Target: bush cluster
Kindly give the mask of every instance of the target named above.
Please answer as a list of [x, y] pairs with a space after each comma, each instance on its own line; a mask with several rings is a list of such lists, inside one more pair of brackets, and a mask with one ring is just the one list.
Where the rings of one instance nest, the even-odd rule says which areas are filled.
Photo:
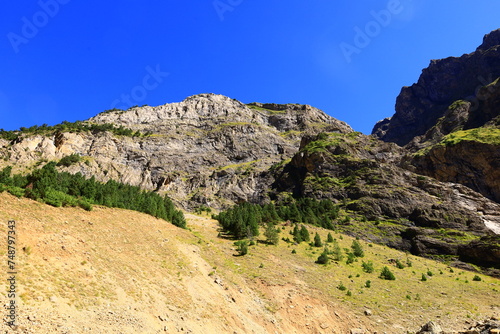
[[9, 141], [15, 141], [21, 134], [36, 135], [53, 135], [57, 133], [62, 133], [67, 132], [76, 133], [89, 131], [95, 133], [108, 131], [116, 135], [128, 136], [132, 137], [135, 136], [139, 137], [144, 135], [138, 131], [134, 131], [131, 129], [120, 126], [116, 126], [112, 124], [96, 124], [82, 121], [70, 122], [65, 121], [52, 127], [46, 124], [40, 125], [42, 126], [35, 125], [28, 128], [22, 127], [17, 131], [7, 131], [3, 129], [0, 129], [0, 137]]

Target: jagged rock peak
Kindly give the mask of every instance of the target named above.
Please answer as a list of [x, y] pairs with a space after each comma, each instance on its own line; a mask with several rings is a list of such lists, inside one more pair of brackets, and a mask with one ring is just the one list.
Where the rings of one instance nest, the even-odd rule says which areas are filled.
[[127, 110], [112, 110], [103, 112], [88, 121], [98, 123], [111, 123], [154, 132], [164, 126], [171, 126], [173, 122], [197, 127], [202, 126], [207, 122], [214, 124], [229, 122], [244, 122], [272, 126], [281, 131], [302, 130], [305, 124], [322, 123], [335, 126], [326, 131], [350, 132], [354, 131], [346, 123], [337, 120], [318, 109], [308, 105], [290, 104], [272, 104], [252, 103], [247, 105], [237, 100], [221, 95], [209, 93], [195, 95], [188, 97], [181, 102], [164, 104], [156, 107], [147, 106], [131, 108]]
[[417, 83], [407, 87], [403, 87], [396, 100], [395, 113], [389, 121], [380, 122], [375, 125], [372, 134], [385, 141], [394, 142], [401, 146], [408, 145], [415, 137], [423, 135], [437, 123], [440, 118], [444, 116], [450, 106], [457, 100], [466, 100], [477, 104], [482, 102], [481, 96], [475, 96], [479, 88], [486, 86], [495, 81], [500, 75], [500, 29], [487, 34], [484, 38], [482, 45], [474, 52], [457, 57], [450, 57], [438, 60], [432, 60], [427, 68], [423, 69]]
[[500, 44], [500, 29], [497, 29], [485, 35], [483, 39], [483, 43], [477, 48], [477, 51], [483, 50], [484, 51], [489, 49], [492, 47], [499, 46]]

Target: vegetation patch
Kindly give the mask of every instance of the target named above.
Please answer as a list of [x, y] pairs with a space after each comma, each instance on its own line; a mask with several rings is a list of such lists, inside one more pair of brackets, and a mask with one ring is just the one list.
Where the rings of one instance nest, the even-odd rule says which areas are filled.
[[7, 167], [0, 171], [0, 191], [6, 190], [18, 197], [27, 197], [57, 207], [66, 206], [73, 207], [78, 206], [88, 211], [92, 210], [92, 204], [128, 209], [145, 213], [171, 222], [175, 225], [184, 228], [186, 224], [183, 213], [175, 208], [171, 200], [166, 196], [162, 197], [156, 193], [144, 191], [138, 187], [127, 185], [111, 180], [104, 184], [96, 181], [94, 177], [86, 180], [80, 173], [74, 174], [56, 171], [56, 162], [49, 162], [43, 167], [34, 171], [26, 176], [18, 175], [11, 176], [12, 166]]
[[248, 108], [256, 110], [261, 111], [272, 114], [282, 114], [286, 113], [286, 110], [274, 110], [260, 107], [254, 104], [251, 103], [246, 105]]
[[486, 144], [500, 145], [500, 129], [485, 127], [480, 128], [476, 128], [474, 129], [457, 131], [445, 136], [441, 142], [442, 145], [451, 146], [455, 145], [463, 141], [474, 141]]
[[[334, 228], [333, 222], [338, 216], [339, 208], [330, 201], [326, 200], [319, 201], [309, 198], [302, 198], [297, 200], [293, 199], [288, 203], [260, 205], [246, 202], [213, 216], [219, 222], [223, 229], [237, 239], [247, 238], [251, 238], [259, 235], [259, 226], [264, 226], [269, 223], [276, 224], [282, 221], [289, 221], [296, 224], [303, 223], [319, 226], [330, 229]], [[304, 236], [301, 241], [309, 241]]]
[[131, 129], [121, 126], [116, 126], [112, 124], [94, 124], [94, 123], [78, 121], [74, 122], [69, 122], [65, 121], [52, 127], [46, 124], [40, 125], [42, 126], [35, 125], [28, 128], [22, 127], [16, 131], [6, 131], [0, 128], [0, 138], [2, 138], [11, 141], [15, 140], [22, 135], [39, 135], [50, 136], [59, 133], [69, 132], [72, 133], [91, 132], [95, 133], [100, 132], [110, 132], [117, 135], [132, 137], [140, 137], [147, 136], [139, 131], [135, 131]]

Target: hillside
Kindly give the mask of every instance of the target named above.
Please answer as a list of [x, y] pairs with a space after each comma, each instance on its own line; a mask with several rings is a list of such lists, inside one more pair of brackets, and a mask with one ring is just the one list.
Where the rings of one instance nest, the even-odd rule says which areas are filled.
[[[500, 280], [480, 275], [481, 281], [472, 280], [475, 274], [374, 244], [361, 241], [366, 256], [348, 266], [344, 261], [323, 266], [314, 263], [321, 250], [304, 244], [296, 246], [281, 241], [277, 247], [259, 243], [251, 247], [248, 255], [237, 258], [233, 241], [218, 237], [217, 224], [207, 217], [187, 215], [190, 232], [143, 214], [119, 209], [95, 208], [91, 213], [77, 208], [56, 208], [26, 199], [21, 199], [2, 193], [0, 197], [0, 230], [5, 236], [9, 219], [16, 219], [18, 238], [19, 333], [158, 333], [162, 332], [201, 333], [316, 333], [383, 332], [390, 333], [415, 332], [425, 323], [431, 320], [439, 322], [446, 330], [463, 330], [478, 320], [500, 316], [500, 305], [497, 300]], [[397, 278], [394, 282], [378, 278], [382, 266], [389, 266]], [[342, 248], [350, 248], [353, 238], [333, 233]], [[372, 261], [376, 270], [370, 274], [361, 269], [361, 261]], [[327, 230], [309, 227], [311, 233], [318, 232], [325, 241]], [[398, 270], [393, 263], [395, 259], [412, 266]], [[0, 238], [1, 256], [6, 256], [5, 238]], [[290, 228], [283, 226], [282, 236], [286, 236]], [[343, 291], [338, 288], [342, 283], [348, 289]], [[425, 282], [421, 281], [422, 274], [428, 275]], [[370, 289], [366, 287], [367, 279], [371, 281]]]

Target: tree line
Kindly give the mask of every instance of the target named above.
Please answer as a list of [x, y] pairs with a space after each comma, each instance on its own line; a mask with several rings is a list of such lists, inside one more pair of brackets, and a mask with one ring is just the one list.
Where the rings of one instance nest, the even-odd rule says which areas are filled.
[[283, 203], [276, 205], [272, 203], [264, 205], [254, 204], [246, 202], [237, 205], [225, 211], [213, 216], [219, 223], [225, 232], [231, 234], [235, 239], [251, 238], [259, 235], [259, 227], [277, 223], [283, 221], [289, 221], [293, 223], [304, 223], [319, 226], [328, 229], [334, 229], [333, 221], [338, 218], [340, 208], [328, 200], [318, 200], [310, 198], [300, 198], [294, 199], [288, 203]]
[[3, 129], [0, 129], [0, 138], [2, 138], [11, 141], [18, 139], [21, 134], [38, 135], [52, 135], [56, 133], [62, 133], [67, 132], [76, 133], [89, 131], [92, 132], [110, 132], [116, 135], [119, 135], [133, 137], [140, 137], [144, 135], [140, 131], [136, 131], [122, 126], [116, 126], [112, 124], [97, 124], [81, 121], [71, 122], [65, 121], [52, 127], [46, 124], [40, 125], [42, 126], [35, 125], [28, 128], [22, 127], [17, 131], [7, 131]]
[[138, 211], [166, 220], [179, 227], [186, 228], [186, 222], [182, 211], [176, 209], [169, 196], [161, 196], [155, 192], [145, 191], [138, 187], [128, 185], [111, 180], [104, 183], [96, 181], [94, 176], [87, 180], [81, 173], [72, 174], [65, 172], [60, 172], [56, 170], [57, 163], [53, 161], [27, 175], [16, 174], [11, 176], [12, 167], [7, 167], [0, 171], [0, 191], [8, 191], [12, 194], [19, 197], [26, 197], [58, 207], [65, 206], [78, 206], [90, 211], [93, 204]]

